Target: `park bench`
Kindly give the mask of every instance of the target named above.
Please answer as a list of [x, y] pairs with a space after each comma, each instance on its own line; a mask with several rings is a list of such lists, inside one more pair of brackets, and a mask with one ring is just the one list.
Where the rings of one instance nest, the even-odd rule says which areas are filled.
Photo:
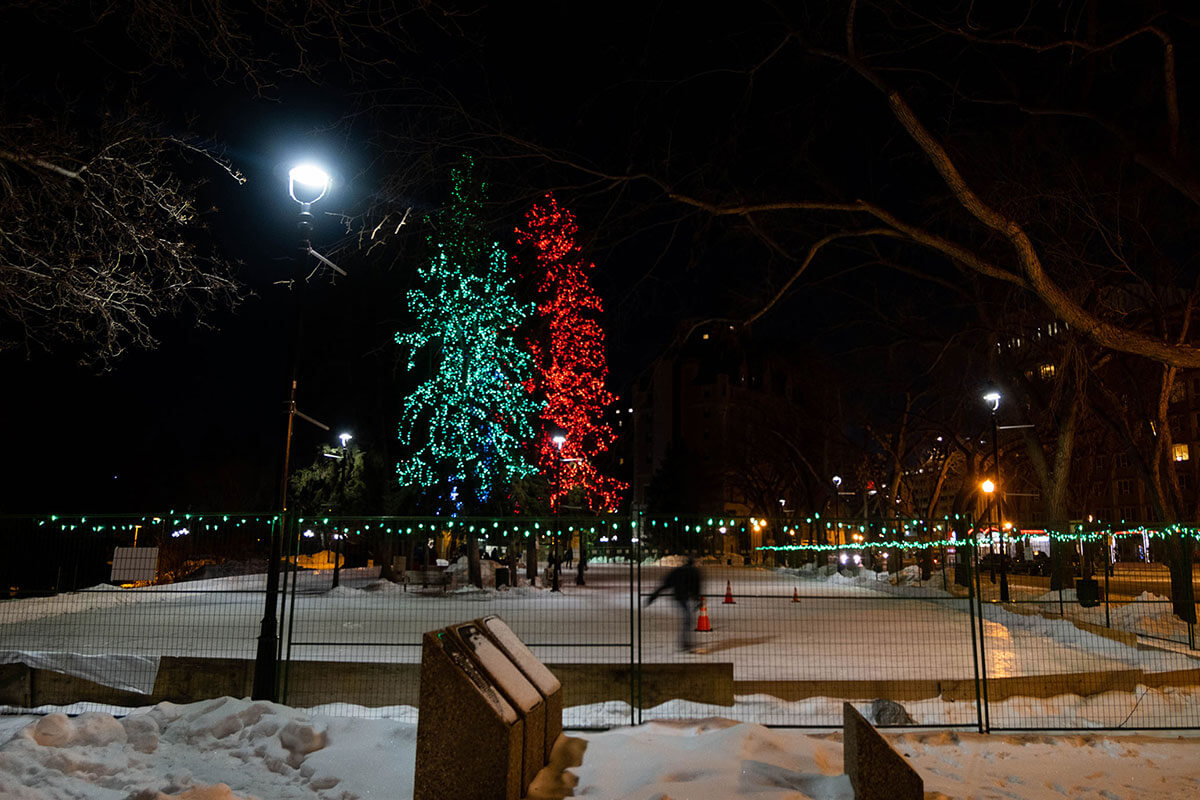
[[419, 585], [424, 589], [431, 587], [440, 587], [444, 592], [453, 585], [454, 574], [441, 569], [427, 569], [425, 570], [405, 570], [403, 574], [403, 582], [404, 590], [407, 591], [410, 585]]

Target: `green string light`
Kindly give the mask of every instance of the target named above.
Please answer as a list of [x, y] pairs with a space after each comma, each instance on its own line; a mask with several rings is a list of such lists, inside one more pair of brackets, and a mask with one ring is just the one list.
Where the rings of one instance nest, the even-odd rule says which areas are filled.
[[489, 235], [481, 220], [483, 186], [472, 181], [472, 159], [467, 158], [465, 168], [453, 171], [450, 205], [425, 218], [432, 230], [428, 240], [433, 254], [428, 264], [418, 270], [419, 286], [408, 293], [408, 305], [419, 326], [415, 331], [396, 333], [395, 342], [408, 350], [407, 370], [411, 373], [428, 365], [434, 369], [403, 401], [398, 437], [409, 453], [396, 469], [400, 485], [422, 487], [444, 501], [485, 500], [493, 491], [535, 471], [525, 458], [525, 444], [532, 436], [531, 418], [541, 410], [525, 390], [532, 366], [529, 354], [515, 344], [515, 330], [533, 312], [533, 304], [516, 302], [508, 255]]

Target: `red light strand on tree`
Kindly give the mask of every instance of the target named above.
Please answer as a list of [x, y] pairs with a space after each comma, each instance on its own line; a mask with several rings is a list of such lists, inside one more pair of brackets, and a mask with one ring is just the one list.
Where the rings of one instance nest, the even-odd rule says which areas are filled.
[[[547, 404], [541, 414], [544, 423], [537, 439], [538, 466], [551, 485], [550, 500], [552, 510], [574, 489], [581, 486], [587, 506], [594, 511], [615, 511], [628, 484], [600, 473], [593, 460], [608, 449], [616, 437], [611, 425], [603, 419], [607, 408], [617, 399], [606, 387], [607, 371], [603, 329], [596, 318], [602, 313], [602, 302], [591, 286], [588, 273], [595, 266], [582, 258], [575, 238], [578, 228], [572, 213], [559, 205], [551, 193], [525, 213], [525, 225], [516, 229], [518, 244], [531, 244], [536, 257], [538, 307], [536, 313], [544, 322], [544, 336], [528, 342], [534, 363], [533, 389], [544, 397]], [[566, 437], [560, 447], [551, 440], [557, 428]]]

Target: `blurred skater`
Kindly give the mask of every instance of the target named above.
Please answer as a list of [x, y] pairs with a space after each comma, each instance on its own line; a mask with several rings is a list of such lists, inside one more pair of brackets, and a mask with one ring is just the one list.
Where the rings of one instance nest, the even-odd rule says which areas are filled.
[[647, 598], [646, 606], [651, 605], [658, 596], [670, 590], [679, 610], [679, 646], [681, 651], [689, 652], [693, 650], [692, 638], [693, 612], [699, 608], [701, 597], [701, 574], [693, 558], [688, 557], [685, 564], [672, 569], [666, 576], [660, 586]]

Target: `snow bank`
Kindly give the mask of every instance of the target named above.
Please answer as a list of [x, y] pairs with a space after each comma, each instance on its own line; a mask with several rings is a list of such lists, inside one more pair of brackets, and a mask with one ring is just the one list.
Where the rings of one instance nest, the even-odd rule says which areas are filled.
[[[461, 556], [456, 562], [448, 566], [445, 571], [456, 576], [456, 581], [458, 585], [469, 584], [468, 576], [468, 556]], [[483, 586], [495, 586], [495, 573], [496, 563], [485, 559], [480, 559], [480, 566]]]
[[51, 713], [26, 725], [0, 748], [0, 796], [34, 800], [116, 797], [155, 800], [174, 797], [190, 800], [250, 800], [254, 798], [343, 798], [343, 778], [328, 755], [322, 756], [332, 740], [328, 723], [313, 721], [301, 711], [271, 703], [223, 698], [181, 706], [165, 702], [118, 719], [107, 713], [89, 712], [73, 718], [61, 713]]
[[[0, 718], [0, 797], [27, 800], [359, 800], [412, 797], [416, 747], [416, 709], [405, 707], [370, 709], [338, 703], [302, 711], [270, 703], [224, 698], [207, 702], [137, 709], [118, 719], [108, 712], [86, 711], [73, 718], [59, 710], [38, 718]], [[841, 735], [768, 728], [727, 718], [750, 714], [767, 719], [795, 705], [762, 695], [739, 697], [732, 709], [677, 701], [645, 711], [662, 719], [641, 726], [587, 733], [567, 732], [529, 793], [530, 800], [570, 795], [603, 798], [688, 798], [692, 800], [852, 800], [852, 790], [842, 770]], [[1067, 797], [1095, 800], [1145, 800], [1195, 796], [1199, 785], [1194, 766], [1196, 739], [1102, 734], [981, 735], [968, 730], [884, 731], [891, 743], [922, 774], [928, 798], [997, 797], [1021, 800]], [[1114, 725], [1112, 696], [1062, 697], [1039, 701], [1054, 721]], [[1186, 691], [1138, 689], [1137, 713], [1123, 723], [1130, 727], [1167, 721]], [[929, 725], [939, 713], [957, 725], [970, 724], [975, 704], [928, 700], [904, 704], [919, 723]], [[628, 723], [628, 704], [612, 702], [589, 707], [591, 714], [608, 713], [616, 724]], [[841, 701], [815, 698], [799, 702], [826, 709], [840, 728]], [[1032, 701], [1015, 699], [993, 705], [993, 719]]]
[[0, 663], [19, 663], [35, 669], [50, 670], [86, 679], [99, 684], [127, 691], [148, 695], [153, 691], [161, 659], [156, 656], [108, 654], [84, 654], [64, 652], [20, 651], [0, 651]]

